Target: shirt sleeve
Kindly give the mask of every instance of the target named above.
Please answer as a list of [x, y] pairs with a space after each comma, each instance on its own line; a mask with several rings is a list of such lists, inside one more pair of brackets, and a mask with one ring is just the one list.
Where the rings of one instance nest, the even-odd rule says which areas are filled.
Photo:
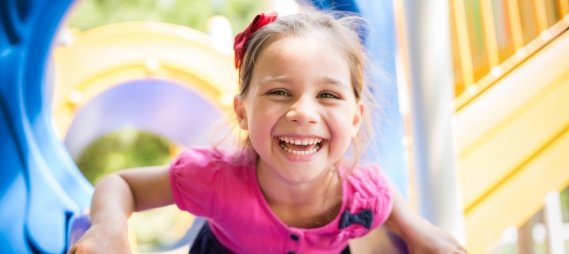
[[378, 166], [371, 166], [369, 173], [374, 184], [377, 189], [378, 201], [376, 204], [376, 216], [377, 220], [374, 221], [373, 226], [374, 227], [381, 225], [386, 222], [390, 215], [392, 210], [393, 204], [393, 196], [390, 187], [389, 180], [384, 174]]
[[169, 175], [174, 201], [179, 209], [187, 211], [197, 216], [212, 218], [214, 208], [217, 198], [217, 192], [222, 172], [220, 163], [216, 163], [215, 156], [216, 152], [210, 149], [198, 148], [193, 148], [184, 151], [176, 158], [171, 163]]
[[352, 176], [348, 178], [353, 194], [350, 209], [353, 214], [364, 209], [371, 209], [373, 213], [373, 220], [371, 228], [374, 228], [379, 226], [387, 220], [391, 213], [393, 202], [392, 194], [390, 188], [389, 181], [378, 166], [374, 165], [366, 165], [355, 169], [352, 173]]

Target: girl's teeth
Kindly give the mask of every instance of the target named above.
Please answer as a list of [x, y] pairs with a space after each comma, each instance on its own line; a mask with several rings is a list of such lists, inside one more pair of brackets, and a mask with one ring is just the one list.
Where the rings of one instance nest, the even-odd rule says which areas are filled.
[[281, 143], [280, 146], [283, 150], [289, 153], [297, 155], [310, 155], [315, 153], [321, 148], [319, 144], [316, 145], [316, 147], [307, 151], [298, 151], [290, 149], [285, 145]]
[[306, 139], [302, 140], [300, 139], [296, 139], [285, 137], [279, 137], [278, 139], [283, 142], [292, 144], [297, 145], [309, 145], [318, 144], [323, 140], [319, 139]]

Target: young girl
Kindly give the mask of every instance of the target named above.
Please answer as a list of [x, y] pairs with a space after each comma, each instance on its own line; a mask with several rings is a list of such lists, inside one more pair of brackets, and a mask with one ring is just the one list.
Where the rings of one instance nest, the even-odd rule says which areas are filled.
[[[277, 18], [275, 13], [258, 15], [247, 29], [235, 38], [235, 62], [240, 74], [240, 94], [234, 98], [234, 109], [239, 127], [249, 134], [243, 150], [232, 154], [209, 148], [194, 148], [186, 150], [173, 161], [169, 167], [154, 167], [123, 171], [105, 178], [96, 186], [91, 211], [92, 226], [71, 249], [69, 253], [130, 253], [127, 236], [127, 218], [132, 212], [172, 204], [197, 216], [205, 217], [208, 221], [199, 234], [189, 253], [349, 253], [348, 240], [362, 236], [383, 223], [405, 240], [411, 253], [465, 253], [464, 249], [450, 236], [418, 216], [408, 208], [399, 193], [393, 189], [376, 165], [362, 166], [355, 163], [362, 152], [366, 131], [371, 131], [365, 124], [369, 115], [366, 101], [370, 96], [364, 82], [363, 47], [356, 31], [352, 25], [361, 19], [354, 17], [334, 17], [324, 13], [313, 11]], [[345, 162], [344, 157], [350, 146], [355, 149], [352, 163]]]

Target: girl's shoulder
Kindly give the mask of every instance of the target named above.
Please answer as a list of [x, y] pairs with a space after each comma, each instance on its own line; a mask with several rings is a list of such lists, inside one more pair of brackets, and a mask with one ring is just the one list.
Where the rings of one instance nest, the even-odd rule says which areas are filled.
[[171, 179], [179, 179], [181, 184], [186, 184], [190, 183], [203, 182], [207, 184], [219, 183], [231, 178], [233, 183], [238, 180], [246, 180], [248, 170], [241, 170], [250, 167], [245, 161], [239, 153], [206, 147], [193, 147], [185, 150], [172, 161], [170, 167], [170, 173]]
[[180, 165], [178, 166], [190, 165], [199, 167], [218, 168], [225, 168], [235, 166], [240, 166], [245, 164], [244, 154], [239, 152], [222, 150], [209, 147], [193, 147], [185, 150], [180, 154], [172, 161], [172, 165]]
[[232, 191], [243, 190], [247, 190], [247, 183], [249, 179], [248, 174], [251, 170], [241, 170], [246, 167], [239, 163], [238, 156], [234, 153], [206, 147], [193, 147], [185, 150], [172, 161], [169, 172], [171, 188], [175, 202], [181, 210], [189, 211], [195, 215], [210, 218], [214, 217], [216, 209], [220, 206], [219, 200], [224, 200]]
[[340, 170], [340, 173], [344, 175], [344, 178], [348, 186], [360, 190], [367, 190], [373, 192], [382, 191], [386, 189], [384, 188], [389, 188], [389, 184], [385, 176], [378, 165], [370, 164], [365, 165], [358, 165], [351, 169], [349, 167], [345, 167]]
[[344, 174], [343, 190], [346, 208], [351, 213], [359, 213], [368, 209], [374, 215], [375, 219], [373, 224], [376, 226], [382, 224], [387, 218], [390, 213], [392, 206], [392, 194], [390, 189], [390, 185], [387, 178], [382, 172], [379, 166], [375, 165], [357, 165], [351, 171], [349, 167], [342, 168], [339, 172]]

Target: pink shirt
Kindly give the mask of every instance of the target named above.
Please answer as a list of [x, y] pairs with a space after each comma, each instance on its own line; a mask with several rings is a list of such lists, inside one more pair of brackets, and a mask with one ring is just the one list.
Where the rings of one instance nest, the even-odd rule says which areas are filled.
[[[348, 245], [348, 239], [359, 237], [385, 222], [391, 212], [392, 200], [387, 181], [377, 166], [357, 166], [342, 184], [343, 192], [343, 203], [339, 214], [332, 222], [319, 228], [307, 229], [287, 226], [274, 215], [261, 192], [257, 179], [255, 165], [236, 164], [231, 156], [209, 148], [193, 148], [185, 151], [172, 162], [170, 170], [170, 181], [175, 202], [179, 208], [198, 216], [207, 218], [212, 232], [219, 242], [228, 250], [235, 253], [339, 253]], [[371, 209], [373, 216], [370, 230], [356, 222], [342, 229], [339, 226], [342, 215], [346, 210], [353, 214]], [[340, 168], [340, 172], [346, 169]]]

